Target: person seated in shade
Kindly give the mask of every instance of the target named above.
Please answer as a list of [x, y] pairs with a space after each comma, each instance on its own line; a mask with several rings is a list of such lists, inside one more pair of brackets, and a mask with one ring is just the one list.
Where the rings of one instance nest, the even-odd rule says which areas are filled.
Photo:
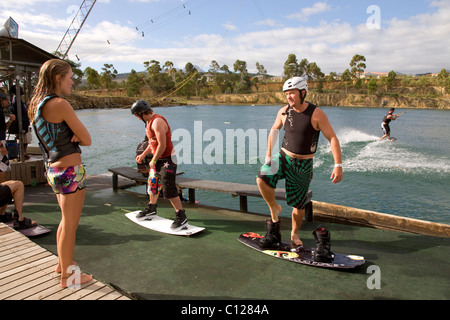
[[[9, 180], [1, 183], [0, 186], [0, 222], [7, 222], [14, 221], [14, 229], [18, 230], [28, 228], [37, 225], [36, 221], [32, 221], [30, 218], [24, 217], [22, 211], [23, 207], [24, 195], [24, 185], [22, 181], [16, 180]], [[14, 213], [6, 212], [7, 207], [11, 202], [13, 199], [15, 208]]]

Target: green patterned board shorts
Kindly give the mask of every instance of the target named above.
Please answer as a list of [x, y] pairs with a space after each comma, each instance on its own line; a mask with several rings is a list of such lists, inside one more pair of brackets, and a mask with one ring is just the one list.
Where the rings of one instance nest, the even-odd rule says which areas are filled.
[[282, 150], [273, 157], [270, 163], [267, 163], [262, 166], [258, 173], [258, 177], [267, 183], [271, 187], [275, 189], [277, 184], [280, 179], [286, 179], [286, 196], [287, 204], [295, 208], [301, 209], [305, 209], [308, 191], [310, 183], [313, 177], [313, 159], [306, 159], [302, 160], [289, 157], [286, 153]]

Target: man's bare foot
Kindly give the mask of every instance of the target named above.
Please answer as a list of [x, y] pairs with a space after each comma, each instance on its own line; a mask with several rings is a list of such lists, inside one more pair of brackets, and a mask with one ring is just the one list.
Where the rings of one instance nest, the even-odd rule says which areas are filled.
[[298, 235], [291, 235], [291, 247], [296, 248], [302, 246], [303, 246], [303, 242], [299, 239]]
[[[56, 268], [55, 267], [55, 272], [57, 273], [61, 273], [61, 266], [59, 262]], [[73, 261], [72, 264], [73, 265], [78, 266], [78, 265], [77, 263]]]
[[[93, 279], [91, 275], [84, 274], [80, 274], [80, 275], [79, 279], [75, 279], [80, 281], [75, 281], [75, 283], [69, 283], [69, 286], [75, 286], [84, 284], [89, 282]], [[66, 278], [61, 278], [60, 284], [62, 288], [66, 288], [68, 287], [67, 280], [70, 278], [68, 277]]]

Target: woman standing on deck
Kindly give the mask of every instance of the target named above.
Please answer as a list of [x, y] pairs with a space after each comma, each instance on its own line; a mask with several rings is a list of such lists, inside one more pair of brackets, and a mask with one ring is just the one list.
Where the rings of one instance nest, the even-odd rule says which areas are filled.
[[57, 249], [59, 261], [55, 271], [61, 274], [61, 286], [77, 285], [91, 281], [93, 276], [82, 274], [69, 285], [71, 273], [69, 266], [74, 265], [73, 258], [75, 245], [76, 233], [85, 197], [86, 175], [82, 162], [80, 145], [85, 146], [91, 145], [91, 138], [89, 132], [78, 118], [69, 102], [60, 96], [70, 95], [73, 84], [71, 67], [67, 62], [57, 59], [52, 59], [45, 62], [40, 69], [39, 78], [29, 108], [29, 117], [33, 122], [34, 129], [46, 162], [46, 174], [48, 182], [52, 187], [62, 212], [62, 217], [57, 232]]

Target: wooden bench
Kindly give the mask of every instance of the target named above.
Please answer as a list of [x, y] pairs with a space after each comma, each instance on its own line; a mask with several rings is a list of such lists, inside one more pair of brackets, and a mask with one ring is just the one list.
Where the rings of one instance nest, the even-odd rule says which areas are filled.
[[[188, 195], [189, 203], [195, 203], [195, 190], [204, 190], [230, 194], [234, 197], [239, 197], [240, 201], [240, 210], [243, 212], [248, 212], [247, 196], [249, 196], [262, 198], [258, 186], [254, 185], [228, 182], [207, 180], [191, 178], [187, 178], [178, 176], [176, 179], [177, 186], [181, 189], [188, 189]], [[120, 167], [118, 168], [111, 168], [107, 170], [113, 173], [112, 179], [113, 189], [118, 189], [118, 177], [119, 175], [135, 181], [140, 184], [147, 183], [147, 179], [143, 174], [138, 172], [137, 169], [129, 167]], [[309, 191], [305, 211], [305, 219], [308, 221], [312, 221], [312, 191]], [[277, 200], [285, 200], [285, 189], [281, 188], [277, 188], [275, 192], [275, 196]]]

